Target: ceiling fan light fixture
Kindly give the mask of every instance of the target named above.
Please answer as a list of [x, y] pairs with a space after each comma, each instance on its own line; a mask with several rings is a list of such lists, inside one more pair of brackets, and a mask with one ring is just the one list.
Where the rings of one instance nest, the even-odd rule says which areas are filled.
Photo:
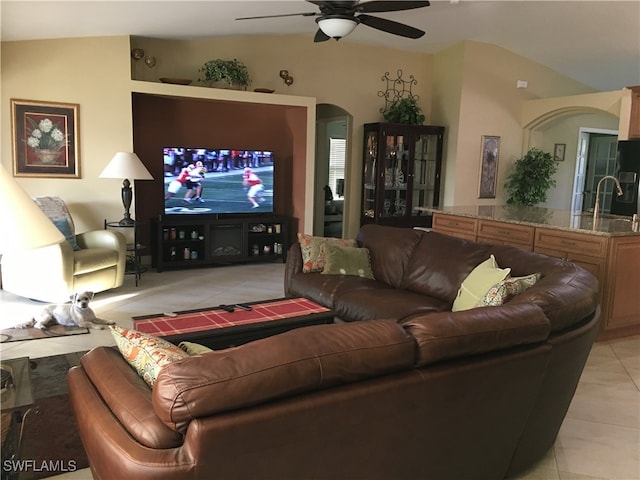
[[322, 31], [323, 33], [332, 38], [338, 39], [348, 36], [355, 28], [359, 22], [355, 17], [345, 16], [330, 16], [328, 17], [321, 17], [316, 19], [318, 26]]

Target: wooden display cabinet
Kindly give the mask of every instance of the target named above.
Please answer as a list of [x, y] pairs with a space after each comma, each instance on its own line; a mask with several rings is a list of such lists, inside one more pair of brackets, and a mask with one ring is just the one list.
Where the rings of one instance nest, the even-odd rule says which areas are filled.
[[400, 226], [431, 226], [431, 216], [414, 211], [414, 207], [439, 206], [444, 127], [382, 123], [364, 124], [363, 169], [362, 188], [361, 224], [372, 223]]

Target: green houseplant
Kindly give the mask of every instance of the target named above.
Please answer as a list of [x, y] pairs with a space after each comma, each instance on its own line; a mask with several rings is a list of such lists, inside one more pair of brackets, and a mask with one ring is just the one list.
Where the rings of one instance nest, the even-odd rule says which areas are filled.
[[239, 86], [245, 88], [250, 85], [251, 81], [247, 67], [241, 62], [236, 59], [231, 60], [215, 59], [206, 62], [198, 71], [204, 75], [204, 80], [198, 79], [199, 81], [203, 81], [210, 86], [217, 82], [227, 83], [230, 86]]
[[421, 109], [415, 97], [407, 97], [405, 98], [395, 100], [383, 113], [383, 117], [387, 122], [420, 125], [425, 121], [425, 116], [421, 113]]
[[534, 206], [542, 202], [546, 201], [548, 189], [556, 185], [556, 181], [552, 178], [558, 167], [558, 162], [554, 160], [551, 154], [543, 151], [534, 147], [529, 150], [524, 156], [516, 160], [512, 171], [508, 176], [505, 185], [508, 195], [507, 204], [516, 205]]

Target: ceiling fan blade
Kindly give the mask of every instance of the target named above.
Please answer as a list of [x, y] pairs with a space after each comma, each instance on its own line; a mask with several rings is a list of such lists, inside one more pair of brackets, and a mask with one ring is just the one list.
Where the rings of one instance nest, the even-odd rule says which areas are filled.
[[282, 17], [299, 16], [305, 16], [303, 17], [315, 16], [319, 14], [316, 12], [305, 12], [303, 13], [282, 14], [270, 15], [260, 16], [242, 17], [234, 19], [236, 20], [248, 20], [253, 19], [274, 18]]
[[315, 43], [327, 41], [331, 38], [320, 29], [318, 29], [315, 35], [314, 40]]
[[397, 1], [373, 0], [372, 1], [361, 3], [354, 7], [357, 12], [373, 13], [378, 12], [387, 12], [407, 10], [426, 7], [430, 5], [430, 1]]
[[343, 8], [341, 9], [348, 8], [346, 9], [352, 8], [358, 4], [358, 1], [338, 0], [305, 0], [308, 2], [321, 7], [327, 7], [331, 9], [334, 8]]
[[416, 28], [397, 22], [377, 17], [361, 14], [357, 18], [361, 23], [370, 27], [396, 35], [414, 39], [421, 38], [425, 33], [425, 32]]

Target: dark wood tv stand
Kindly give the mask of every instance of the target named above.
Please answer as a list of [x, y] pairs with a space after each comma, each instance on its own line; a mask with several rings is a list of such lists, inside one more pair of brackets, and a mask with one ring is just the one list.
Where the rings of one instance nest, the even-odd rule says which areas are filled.
[[289, 243], [289, 232], [290, 218], [281, 216], [263, 216], [236, 218], [223, 218], [191, 216], [173, 216], [169, 215], [152, 221], [152, 265], [159, 272], [171, 268], [190, 268], [207, 265], [259, 261], [285, 261]]

